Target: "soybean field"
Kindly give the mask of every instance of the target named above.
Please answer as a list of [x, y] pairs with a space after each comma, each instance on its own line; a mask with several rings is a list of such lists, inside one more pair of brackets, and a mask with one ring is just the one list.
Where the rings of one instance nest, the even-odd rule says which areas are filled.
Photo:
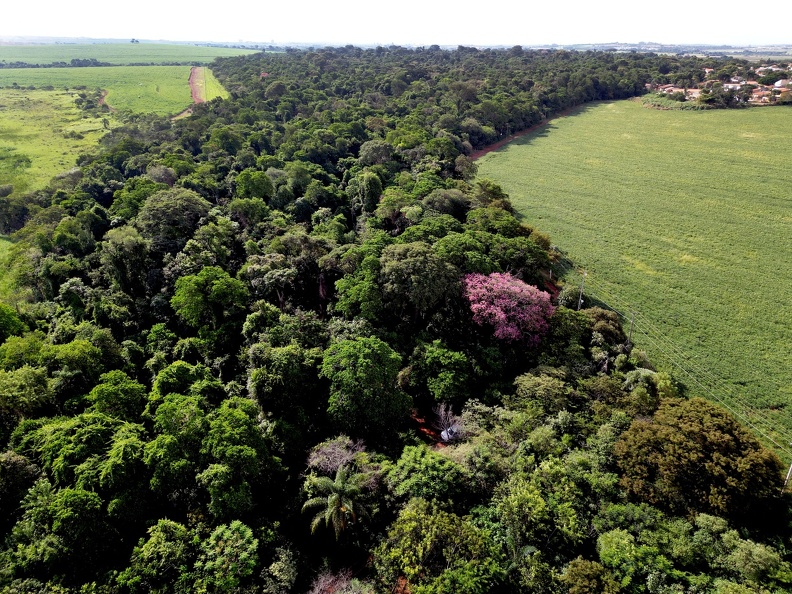
[[566, 282], [577, 289], [585, 275], [585, 294], [623, 313], [625, 328], [633, 327], [633, 341], [662, 367], [672, 369], [692, 393], [711, 398], [731, 409], [767, 441], [788, 445], [792, 431], [792, 168], [792, 109], [783, 107], [691, 112], [651, 110], [632, 100], [593, 104], [554, 121], [479, 160], [479, 174], [500, 182], [528, 223], [551, 235], [552, 240], [567, 251], [556, 272], [566, 272]]

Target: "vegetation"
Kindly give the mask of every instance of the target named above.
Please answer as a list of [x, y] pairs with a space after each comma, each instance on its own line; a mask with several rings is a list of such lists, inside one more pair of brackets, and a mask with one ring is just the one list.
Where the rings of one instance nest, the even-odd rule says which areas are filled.
[[635, 349], [614, 312], [596, 306], [573, 310], [549, 277], [555, 253], [548, 237], [514, 215], [514, 207], [499, 184], [477, 177], [471, 151], [580, 102], [639, 94], [648, 79], [691, 74], [704, 64], [695, 59], [629, 54], [381, 48], [365, 51], [349, 47], [221, 60], [212, 67], [231, 97], [196, 105], [188, 118], [136, 116], [106, 134], [96, 152], [82, 156], [75, 172], [32, 194], [1, 199], [14, 240], [8, 259], [14, 302], [0, 307], [0, 592], [126, 593], [148, 592], [545, 593], [566, 592], [784, 592], [792, 588], [792, 530], [781, 460], [718, 406], [696, 399], [698, 389], [652, 368], [645, 354]]
[[79, 63], [93, 61], [116, 66], [143, 65], [199, 65], [206, 64], [218, 57], [229, 57], [249, 54], [257, 52], [251, 49], [174, 44], [139, 43], [98, 43], [94, 44], [51, 44], [29, 45], [0, 45], [0, 68], [21, 67], [20, 64], [40, 66], [53, 65], [57, 63], [71, 66], [73, 60]]
[[107, 90], [106, 103], [114, 109], [137, 113], [174, 114], [190, 105], [192, 101], [188, 84], [190, 68], [185, 66], [128, 66], [122, 67], [50, 68], [20, 69], [0, 69], [0, 86], [45, 89], [49, 88], [85, 90], [102, 89]]
[[19, 194], [39, 189], [55, 176], [73, 167], [78, 155], [92, 149], [106, 130], [101, 117], [84, 117], [85, 113], [74, 103], [80, 91], [51, 91], [0, 89], [0, 186], [0, 195], [6, 194], [1, 190], [5, 186], [11, 186], [12, 191]]
[[[640, 312], [637, 325], [647, 334], [636, 333], [635, 340], [657, 364], [695, 363], [697, 380], [739, 412], [760, 407], [775, 426], [792, 433], [792, 420], [787, 413], [792, 403], [792, 371], [785, 360], [790, 337], [785, 308], [779, 308], [775, 287], [792, 285], [792, 247], [785, 195], [792, 126], [786, 107], [734, 111], [674, 112], [645, 109], [633, 101], [588, 106], [576, 115], [555, 120], [546, 127], [478, 160], [481, 173], [500, 182], [518, 209], [549, 233], [588, 274], [586, 282], [592, 293], [629, 316], [633, 309]], [[581, 277], [572, 275], [567, 282], [578, 288]], [[710, 383], [711, 376], [719, 377], [726, 386]]]

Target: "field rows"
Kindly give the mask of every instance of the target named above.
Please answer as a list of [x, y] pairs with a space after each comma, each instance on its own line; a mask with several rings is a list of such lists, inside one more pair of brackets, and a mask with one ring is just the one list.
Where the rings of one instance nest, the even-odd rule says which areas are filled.
[[765, 410], [771, 418], [792, 433], [792, 195], [788, 192], [792, 181], [792, 116], [787, 108], [697, 112], [658, 111], [642, 108], [636, 101], [597, 104], [561, 119], [479, 160], [480, 174], [501, 183], [527, 221], [546, 232], [578, 264], [587, 269], [591, 284], [626, 308], [638, 310], [669, 342], [661, 348], [637, 337], [638, 346], [659, 360], [670, 343], [681, 350], [675, 354], [716, 375], [725, 385], [724, 394]]
[[177, 62], [185, 64], [207, 64], [217, 57], [227, 57], [255, 53], [257, 50], [174, 44], [140, 43], [96, 43], [94, 44], [52, 44], [30, 45], [10, 45], [0, 46], [0, 61], [5, 63], [22, 62], [30, 64], [49, 64], [57, 62], [70, 62], [74, 59], [94, 59], [98, 61], [118, 65], [143, 64], [164, 64]]

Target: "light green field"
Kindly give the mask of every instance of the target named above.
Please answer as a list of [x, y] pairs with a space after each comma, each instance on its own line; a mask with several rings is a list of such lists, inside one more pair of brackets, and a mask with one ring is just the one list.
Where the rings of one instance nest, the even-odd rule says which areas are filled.
[[[641, 107], [636, 101], [599, 103], [562, 118], [478, 160], [479, 174], [499, 181], [529, 223], [550, 234], [576, 264], [587, 269], [586, 291], [626, 314], [625, 326], [629, 328], [630, 311], [636, 310], [634, 342], [662, 366], [681, 365], [675, 372], [691, 391], [725, 403], [744, 420], [750, 421], [759, 434], [780, 443], [789, 457], [792, 434], [792, 158], [792, 110], [786, 107], [697, 112], [659, 111]], [[581, 278], [574, 272], [567, 281], [577, 286]]]
[[152, 112], [165, 115], [181, 111], [192, 103], [189, 85], [190, 66], [128, 66], [124, 67], [46, 68], [0, 69], [0, 87], [9, 87], [15, 83], [20, 87], [34, 86], [38, 88], [48, 86], [56, 88], [72, 88], [83, 86], [89, 89], [102, 88], [108, 91], [106, 102], [111, 108], [121, 111], [144, 113]]
[[[0, 89], [0, 185], [13, 184], [16, 194], [41, 188], [55, 175], [73, 167], [77, 156], [95, 146], [98, 140], [105, 132], [102, 118], [84, 117], [84, 113], [74, 104], [77, 91], [39, 91]], [[19, 157], [27, 157], [30, 163], [28, 167], [14, 165], [20, 161]]]
[[116, 65], [145, 64], [207, 64], [217, 57], [227, 57], [257, 53], [253, 50], [172, 44], [138, 43], [98, 43], [96, 44], [61, 44], [15, 45], [0, 46], [0, 63], [25, 62], [31, 64], [49, 64], [57, 62], [69, 62], [73, 59], [95, 59], [99, 61]]

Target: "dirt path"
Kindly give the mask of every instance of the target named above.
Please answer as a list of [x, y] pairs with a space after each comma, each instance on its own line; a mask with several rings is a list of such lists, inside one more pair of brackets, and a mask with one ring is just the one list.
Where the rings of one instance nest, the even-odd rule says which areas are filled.
[[[199, 67], [192, 67], [189, 79], [189, 83], [193, 104], [205, 103], [205, 99], [202, 95], [199, 82], [200, 74]], [[192, 106], [171, 118], [173, 120], [181, 119], [192, 115], [193, 111]]]
[[108, 94], [107, 90], [103, 89], [102, 91], [98, 102], [100, 106], [107, 105], [108, 108], [110, 112], [116, 112], [117, 110], [113, 107], [106, 103], [106, 98]]
[[192, 99], [194, 104], [205, 103], [205, 98], [201, 90], [199, 80], [203, 74], [203, 71], [198, 69], [202, 67], [192, 67], [189, 79], [189, 84], [190, 86]]
[[489, 153], [497, 150], [516, 139], [531, 133], [544, 126], [548, 123], [558, 118], [566, 116], [571, 114], [586, 107], [586, 104], [567, 109], [535, 125], [507, 137], [497, 142], [482, 149], [472, 152], [469, 156], [470, 160], [475, 160]]

